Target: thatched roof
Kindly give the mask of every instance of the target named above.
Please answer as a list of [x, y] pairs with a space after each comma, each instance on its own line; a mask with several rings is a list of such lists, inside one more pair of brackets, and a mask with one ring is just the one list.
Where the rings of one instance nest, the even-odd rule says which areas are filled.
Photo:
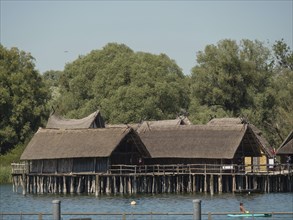
[[208, 125], [225, 126], [233, 125], [238, 124], [243, 124], [243, 120], [240, 118], [214, 118], [210, 120], [207, 124]]
[[47, 123], [46, 128], [57, 128], [68, 129], [87, 128], [96, 128], [105, 127], [104, 124], [104, 122], [98, 109], [97, 111], [84, 118], [80, 119], [66, 119], [60, 116], [54, 114], [50, 116]]
[[[274, 156], [273, 155], [273, 149], [265, 138], [261, 130], [260, 130], [255, 126], [254, 125], [249, 123], [248, 125], [253, 131], [254, 135], [255, 135], [260, 146], [264, 152], [264, 153], [270, 157]], [[214, 118], [207, 123], [207, 125], [220, 126], [227, 126], [244, 124], [246, 123], [244, 119], [240, 118]]]
[[149, 121], [145, 121], [140, 125], [137, 128], [137, 132], [139, 133], [143, 132], [152, 128], [159, 127], [167, 127], [165, 128], [171, 127], [175, 127], [181, 125], [190, 125], [192, 124], [187, 117], [178, 117], [175, 119], [167, 120]]
[[130, 127], [137, 131], [138, 133], [143, 132], [153, 127], [175, 127], [179, 125], [190, 125], [192, 124], [188, 118], [183, 116], [180, 116], [175, 119], [166, 120], [150, 121], [143, 121], [142, 123], [132, 124], [108, 124], [105, 126], [110, 128], [113, 127], [122, 127], [127, 128], [125, 127]]
[[[71, 158], [94, 157], [109, 157], [119, 144], [126, 138], [136, 138], [136, 140], [140, 140], [136, 132], [131, 128], [103, 128], [101, 129], [76, 129], [72, 130], [56, 129], [39, 129], [33, 137], [25, 149], [21, 157], [21, 160], [31, 160], [48, 159]], [[149, 155], [141, 141], [135, 141], [138, 145], [139, 151], [145, 155]]]
[[286, 155], [293, 154], [293, 130], [292, 130], [284, 141], [278, 149], [277, 151], [277, 155]]
[[194, 158], [217, 159], [232, 159], [240, 147], [243, 150], [248, 154], [255, 155], [255, 156], [260, 154], [255, 138], [251, 137], [252, 130], [246, 125], [239, 124], [241, 125], [221, 126], [195, 125], [167, 127], [151, 127], [149, 129], [139, 133], [140, 137], [150, 153], [152, 158]]

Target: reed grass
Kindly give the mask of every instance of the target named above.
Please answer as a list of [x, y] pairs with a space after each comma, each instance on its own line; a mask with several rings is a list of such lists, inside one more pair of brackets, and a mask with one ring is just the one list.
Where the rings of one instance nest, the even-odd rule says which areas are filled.
[[15, 162], [16, 163], [20, 161], [20, 157], [24, 149], [25, 144], [19, 144], [13, 149], [4, 155], [0, 155], [0, 184], [9, 183], [11, 183], [11, 163]]

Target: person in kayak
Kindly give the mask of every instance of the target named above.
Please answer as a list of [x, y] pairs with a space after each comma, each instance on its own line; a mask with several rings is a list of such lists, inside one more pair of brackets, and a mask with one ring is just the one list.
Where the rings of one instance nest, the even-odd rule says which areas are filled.
[[240, 212], [245, 213], [249, 213], [249, 211], [247, 211], [244, 207], [243, 203], [240, 203]]

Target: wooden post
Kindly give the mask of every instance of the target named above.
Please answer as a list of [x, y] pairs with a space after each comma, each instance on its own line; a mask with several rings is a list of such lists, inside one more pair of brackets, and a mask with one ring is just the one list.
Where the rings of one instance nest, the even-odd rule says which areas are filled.
[[221, 193], [223, 192], [222, 177], [222, 175], [219, 175], [218, 178], [218, 192]]
[[196, 192], [196, 177], [197, 176], [193, 175], [193, 190], [191, 191]]
[[24, 173], [22, 176], [22, 186], [23, 190], [22, 194], [25, 195], [26, 195], [26, 191], [27, 185], [26, 180], [26, 176]]
[[116, 176], [113, 176], [113, 182], [114, 194], [117, 194], [117, 189]]
[[44, 192], [44, 178], [42, 175], [40, 178], [40, 193], [43, 194]]
[[270, 178], [268, 174], [267, 177], [267, 193], [270, 193]]
[[207, 176], [205, 173], [204, 178], [204, 191], [206, 194], [207, 190]]
[[78, 184], [77, 189], [77, 193], [81, 193], [81, 183], [82, 177], [78, 177]]
[[213, 195], [214, 193], [214, 184], [213, 175], [210, 175], [210, 194]]
[[55, 177], [57, 176], [53, 177], [54, 185], [54, 193], [57, 193], [57, 177]]
[[62, 183], [63, 185], [62, 177], [57, 177], [58, 183], [58, 192], [61, 193], [63, 192], [63, 187]]
[[27, 179], [28, 186], [29, 190], [28, 188], [28, 193], [33, 193], [33, 188], [34, 184], [33, 186], [34, 181], [32, 180], [34, 180], [34, 176], [30, 177], [31, 176], [27, 176], [28, 181]]
[[179, 180], [179, 176], [177, 172], [176, 183], [177, 186], [176, 191], [177, 193], [180, 192], [180, 187]]
[[232, 192], [235, 192], [236, 190], [236, 179], [235, 175], [232, 175]]
[[96, 175], [95, 186], [95, 196], [99, 196], [100, 192], [100, 180], [99, 175]]
[[[162, 192], [165, 193], [166, 191], [166, 177], [164, 173], [163, 178]], [[164, 172], [165, 172], [165, 171], [164, 170]]]
[[257, 187], [258, 183], [257, 185], [257, 180], [256, 176], [253, 176], [253, 189], [257, 189], [258, 185]]
[[70, 192], [71, 194], [74, 193], [74, 177], [71, 177], [70, 180]]
[[168, 184], [167, 191], [169, 194], [172, 190], [172, 184], [171, 180], [172, 176], [168, 176], [167, 180], [168, 178]]
[[198, 175], [197, 181], [199, 190], [197, 191], [202, 192], [203, 192], [203, 185], [202, 178], [203, 176], [202, 175]]
[[40, 186], [39, 182], [40, 184], [40, 180], [39, 176], [36, 176], [36, 187], [37, 185], [36, 189], [36, 193], [39, 194], [40, 190]]
[[101, 194], [104, 193], [104, 178], [106, 177], [102, 176], [100, 178], [100, 192]]
[[66, 194], [67, 193], [66, 182], [66, 176], [63, 176], [63, 193]]
[[123, 177], [121, 176], [119, 177], [120, 181], [120, 189], [119, 190], [120, 194], [123, 194], [123, 188], [124, 190], [123, 183]]
[[125, 193], [126, 195], [127, 191], [127, 178], [125, 175], [123, 178], [123, 193]]
[[138, 177], [134, 176], [133, 183], [133, 193], [136, 194], [137, 192], [137, 178]]
[[151, 193], [155, 193], [155, 176], [153, 176], [152, 179], [152, 188]]
[[111, 188], [110, 178], [108, 175], [106, 178], [106, 194], [110, 194], [111, 192], [110, 186]]
[[92, 176], [91, 181], [91, 193], [94, 193], [96, 190], [96, 185], [94, 176]]

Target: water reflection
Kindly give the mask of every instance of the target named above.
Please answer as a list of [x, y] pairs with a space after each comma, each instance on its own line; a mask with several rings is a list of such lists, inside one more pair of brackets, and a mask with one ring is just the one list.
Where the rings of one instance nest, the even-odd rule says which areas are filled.
[[[61, 201], [62, 212], [138, 212], [187, 212], [191, 213], [193, 210], [193, 200], [198, 199], [202, 200], [202, 213], [215, 212], [239, 212], [239, 202], [243, 202], [246, 209], [252, 212], [293, 212], [293, 193], [247, 194], [234, 194], [230, 193], [216, 194], [212, 196], [208, 194], [166, 194], [152, 195], [148, 194], [126, 195], [119, 195], [111, 196], [103, 195], [99, 197], [84, 194], [78, 195], [63, 194], [47, 195], [33, 195], [31, 194], [24, 196], [19, 192], [13, 194], [11, 185], [0, 185], [0, 212], [35, 212], [52, 213], [52, 202], [55, 198]], [[191, 219], [191, 216], [169, 216], [168, 219]], [[223, 216], [218, 216], [212, 219], [226, 219], [229, 217]], [[136, 201], [137, 205], [130, 205], [131, 201]], [[167, 219], [156, 216], [154, 219]], [[126, 219], [141, 219], [133, 216], [133, 218]], [[149, 219], [149, 218], [143, 215], [143, 219]], [[114, 219], [122, 219], [116, 216]], [[207, 219], [206, 215], [203, 219]]]

